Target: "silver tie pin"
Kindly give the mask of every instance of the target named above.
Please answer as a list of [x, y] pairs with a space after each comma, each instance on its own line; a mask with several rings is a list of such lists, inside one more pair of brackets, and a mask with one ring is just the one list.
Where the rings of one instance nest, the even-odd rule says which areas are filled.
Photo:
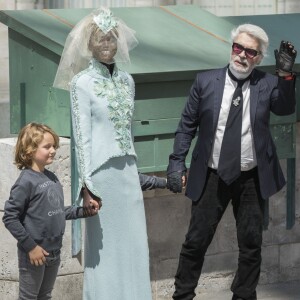
[[234, 106], [238, 106], [240, 102], [241, 98], [239, 95], [237, 98], [232, 101], [232, 102]]

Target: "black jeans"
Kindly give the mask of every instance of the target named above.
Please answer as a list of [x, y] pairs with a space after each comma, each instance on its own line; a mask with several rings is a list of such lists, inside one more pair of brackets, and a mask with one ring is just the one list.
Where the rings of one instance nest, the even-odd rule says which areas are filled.
[[218, 224], [222, 217], [230, 200], [232, 201], [233, 211], [236, 222], [237, 236], [239, 251], [238, 268], [231, 287], [234, 297], [238, 297], [249, 300], [256, 299], [256, 288], [259, 278], [261, 262], [261, 253], [263, 222], [263, 200], [260, 193], [258, 179], [257, 168], [246, 172], [242, 172], [240, 178], [228, 186], [222, 181], [214, 170], [208, 169], [205, 189], [203, 194], [199, 201], [193, 202], [192, 206], [190, 223], [187, 235], [180, 254], [178, 269], [175, 278], [175, 292], [172, 299], [181, 300], [189, 300], [193, 299], [195, 295], [194, 291], [198, 283], [202, 268], [206, 251], [212, 240]]

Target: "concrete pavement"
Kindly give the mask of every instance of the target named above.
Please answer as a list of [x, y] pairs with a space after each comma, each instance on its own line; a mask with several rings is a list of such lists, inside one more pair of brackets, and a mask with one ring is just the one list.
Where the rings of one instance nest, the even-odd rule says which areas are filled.
[[[264, 285], [259, 285], [257, 289], [257, 299], [260, 300], [300, 300], [300, 281], [294, 281], [290, 282], [280, 283]], [[229, 289], [224, 291], [220, 291], [213, 293], [207, 293], [197, 296], [194, 300], [231, 300], [232, 293]]]

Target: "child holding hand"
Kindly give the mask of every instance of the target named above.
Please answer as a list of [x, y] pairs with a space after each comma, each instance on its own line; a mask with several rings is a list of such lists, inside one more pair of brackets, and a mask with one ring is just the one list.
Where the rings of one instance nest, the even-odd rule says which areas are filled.
[[21, 170], [19, 177], [11, 189], [9, 199], [5, 204], [3, 220], [6, 227], [17, 240], [19, 273], [19, 299], [51, 299], [51, 295], [57, 275], [60, 263], [60, 252], [65, 226], [65, 220], [89, 217], [97, 214], [102, 203], [90, 198], [90, 208], [64, 206], [64, 199], [62, 186], [55, 174], [44, 167], [53, 163], [56, 150], [59, 146], [59, 138], [53, 130], [44, 124], [30, 123], [20, 130], [16, 146], [15, 161], [17, 168]]

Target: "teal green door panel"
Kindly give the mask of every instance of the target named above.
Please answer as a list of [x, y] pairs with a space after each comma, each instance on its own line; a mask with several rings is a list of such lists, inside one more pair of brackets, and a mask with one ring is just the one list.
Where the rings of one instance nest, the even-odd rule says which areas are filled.
[[[142, 172], [149, 172], [166, 171], [168, 164], [168, 156], [172, 153], [173, 149], [174, 134], [166, 134], [162, 135], [156, 136], [151, 136], [135, 137], [135, 148], [138, 158], [137, 162], [139, 170]], [[186, 164], [188, 168], [190, 166], [191, 152], [193, 151], [190, 151], [186, 159]], [[193, 149], [195, 143], [195, 139], [191, 146], [191, 150]]]
[[272, 125], [271, 128], [272, 135], [277, 149], [277, 151], [279, 158], [283, 159], [288, 158], [292, 158], [296, 157], [296, 128], [295, 124], [279, 124], [277, 125]]
[[[62, 136], [69, 136], [70, 132], [69, 97], [67, 92], [52, 88], [53, 81], [59, 60], [59, 56], [49, 51], [39, 44], [29, 40], [16, 31], [9, 30], [9, 56], [16, 58], [9, 61], [10, 68], [10, 104], [12, 117], [10, 118], [11, 124], [11, 133], [17, 133], [24, 124], [33, 121], [48, 124]], [[23, 93], [21, 93], [21, 83], [24, 87]], [[26, 101], [22, 106], [21, 101]], [[20, 110], [23, 106], [23, 111]], [[25, 116], [22, 119], [21, 115]]]
[[135, 111], [134, 120], [145, 120], [177, 118], [179, 117], [182, 111], [184, 103], [186, 102], [186, 97], [176, 97], [172, 98], [161, 98], [157, 99], [135, 100]]

